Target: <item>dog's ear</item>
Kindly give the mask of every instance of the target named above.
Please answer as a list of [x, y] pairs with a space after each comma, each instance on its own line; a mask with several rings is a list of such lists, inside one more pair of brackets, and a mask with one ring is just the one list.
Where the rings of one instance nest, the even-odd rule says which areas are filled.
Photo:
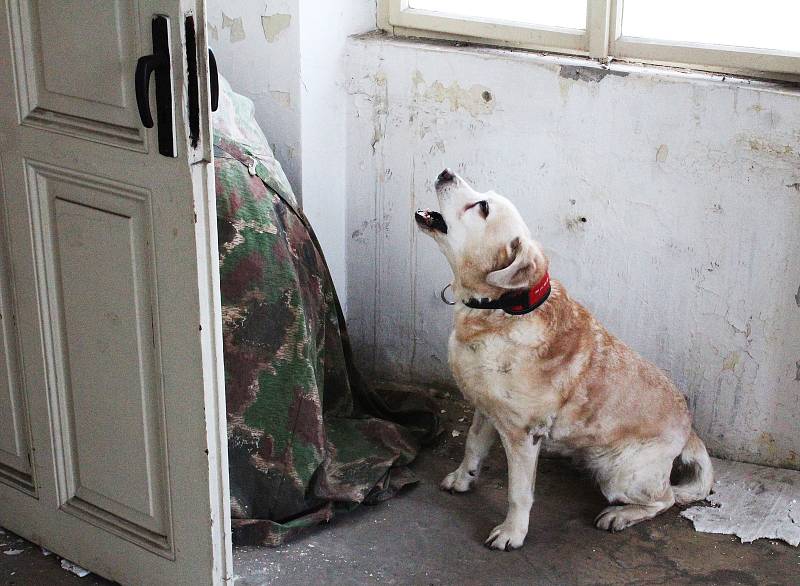
[[486, 278], [487, 284], [505, 289], [521, 289], [531, 286], [536, 270], [536, 262], [533, 247], [524, 239], [517, 237], [510, 244], [512, 260], [506, 267], [489, 273]]

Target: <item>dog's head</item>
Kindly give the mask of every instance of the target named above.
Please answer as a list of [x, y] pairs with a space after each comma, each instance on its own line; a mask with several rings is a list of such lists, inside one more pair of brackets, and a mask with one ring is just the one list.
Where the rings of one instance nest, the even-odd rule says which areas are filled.
[[538, 243], [531, 239], [530, 232], [515, 206], [506, 198], [492, 191], [481, 193], [477, 192], [463, 179], [446, 168], [437, 178], [435, 185], [441, 211], [419, 210], [414, 216], [420, 229], [434, 239], [449, 262], [455, 278], [453, 284], [455, 294], [460, 297], [495, 298], [510, 291], [529, 288], [539, 281], [548, 270], [548, 261]]

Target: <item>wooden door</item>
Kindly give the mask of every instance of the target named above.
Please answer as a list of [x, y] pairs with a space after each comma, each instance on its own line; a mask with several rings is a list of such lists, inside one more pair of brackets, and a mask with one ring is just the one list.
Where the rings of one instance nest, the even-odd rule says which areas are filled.
[[[215, 212], [211, 163], [209, 93], [203, 0], [8, 0], [0, 4], [0, 432], [0, 524], [107, 578], [130, 584], [199, 584], [227, 582], [232, 575]], [[149, 101], [157, 127], [144, 129], [136, 98], [134, 73], [139, 57], [153, 53], [154, 18], [161, 24], [170, 55], [159, 68], [170, 94], [157, 105], [155, 94]]]

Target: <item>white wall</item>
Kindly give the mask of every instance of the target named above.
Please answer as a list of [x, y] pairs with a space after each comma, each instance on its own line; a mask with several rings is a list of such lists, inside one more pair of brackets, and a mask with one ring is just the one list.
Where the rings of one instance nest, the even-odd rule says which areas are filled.
[[699, 432], [716, 455], [800, 469], [800, 94], [782, 88], [670, 71], [618, 66], [611, 71], [583, 67], [585, 62], [496, 50], [394, 40], [372, 35], [350, 41], [348, 67], [350, 102], [347, 144], [349, 326], [361, 363], [377, 378], [422, 382], [450, 382], [445, 343], [451, 326], [451, 311], [438, 300], [438, 290], [449, 281], [449, 269], [432, 242], [416, 232], [412, 214], [417, 207], [435, 204], [431, 180], [447, 164], [482, 189], [495, 189], [513, 199], [551, 256], [552, 272], [617, 335], [668, 371], [688, 397]]
[[345, 150], [347, 97], [345, 85], [345, 58], [348, 35], [368, 31], [376, 28], [375, 0], [302, 0], [301, 40], [302, 106], [301, 136], [303, 168], [302, 178], [303, 206], [320, 240], [345, 313], [347, 308], [346, 249], [346, 216], [347, 198], [345, 174], [346, 154]]
[[345, 87], [345, 51], [348, 35], [375, 29], [375, 0], [271, 0], [265, 3], [248, 0], [208, 0], [208, 15], [209, 36], [222, 74], [229, 80], [233, 88], [254, 101], [257, 117], [317, 233], [345, 310], [347, 301], [345, 212], [347, 200], [345, 188], [345, 122], [347, 98]]
[[301, 168], [301, 104], [299, 0], [276, 0], [268, 2], [255, 2], [251, 0], [207, 0], [209, 42], [217, 59], [220, 73], [228, 79], [234, 90], [247, 96], [254, 102], [257, 119], [268, 138], [276, 156], [298, 196], [302, 195]]

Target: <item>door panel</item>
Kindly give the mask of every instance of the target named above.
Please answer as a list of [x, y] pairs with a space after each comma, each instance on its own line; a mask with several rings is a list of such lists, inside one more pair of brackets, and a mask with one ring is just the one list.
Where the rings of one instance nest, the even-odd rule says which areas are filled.
[[[18, 331], [16, 325], [16, 317], [13, 299], [13, 287], [10, 263], [8, 257], [9, 244], [4, 201], [0, 201], [0, 479], [25, 491], [34, 492], [34, 488], [28, 441], [28, 427], [19, 356]], [[0, 173], [0, 189], [2, 185], [2, 177]]]
[[[58, 95], [74, 99], [73, 106], [79, 108], [87, 103], [104, 104], [124, 110], [131, 102], [125, 67], [135, 53], [134, 36], [129, 28], [130, 22], [123, 13], [125, 8], [120, 0], [66, 0], [58, 4], [47, 2], [36, 3], [37, 16], [31, 24], [38, 28], [36, 38], [38, 47], [41, 52], [41, 76], [37, 84], [42, 101], [56, 100]], [[98, 57], [94, 52], [95, 45], [111, 48]], [[91, 31], [92, 43], [86, 42], [86, 31]], [[69, 11], [71, 18], [61, 18], [65, 11]], [[64, 71], [69, 71], [69, 76], [62, 75]]]
[[142, 27], [137, 15], [139, 2], [118, 0], [11, 0], [9, 4], [14, 51], [20, 58], [17, 63], [18, 91], [23, 124], [42, 127], [59, 132], [142, 151], [146, 150], [145, 134], [138, 121], [133, 90], [133, 70], [131, 66], [139, 55], [149, 51], [149, 27]]
[[[8, 0], [0, 3], [0, 199], [4, 207], [7, 262], [0, 259], [0, 351], [0, 524], [99, 574], [125, 584], [218, 584], [231, 580], [230, 530], [215, 210], [213, 188], [204, 4], [201, 0]], [[152, 52], [151, 21], [155, 15], [167, 17], [170, 29], [172, 116], [177, 157], [160, 156], [156, 128], [144, 130], [139, 123], [133, 81], [137, 58]], [[195, 55], [199, 77], [199, 135], [190, 139], [187, 121], [189, 76], [184, 38], [189, 14], [200, 24]], [[34, 482], [35, 490], [20, 490], [19, 476]], [[151, 90], [151, 111], [159, 113]]]
[[55, 402], [59, 406], [63, 449], [57, 455], [65, 472], [61, 487], [62, 510], [85, 516], [111, 530], [170, 554], [167, 468], [164, 413], [154, 259], [152, 253], [151, 193], [133, 186], [28, 161], [30, 205], [40, 205], [39, 222], [33, 225], [33, 238], [40, 241], [44, 260], [39, 282], [52, 284], [42, 293], [50, 296], [50, 327], [54, 327], [51, 362], [59, 366]]

